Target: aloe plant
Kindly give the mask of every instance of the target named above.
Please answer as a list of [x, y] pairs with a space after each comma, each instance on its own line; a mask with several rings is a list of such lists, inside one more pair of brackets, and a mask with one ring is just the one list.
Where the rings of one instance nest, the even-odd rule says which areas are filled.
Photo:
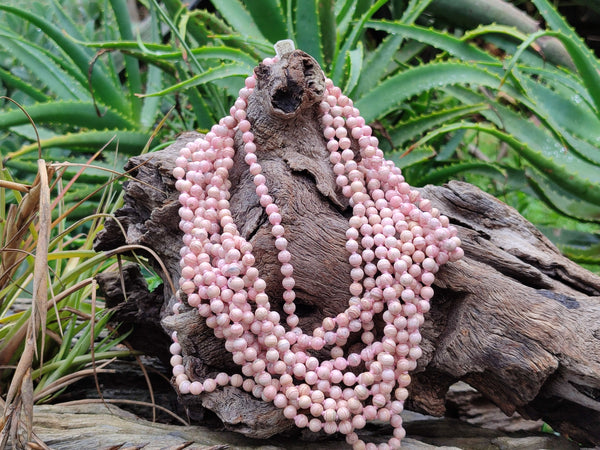
[[[440, 182], [477, 168], [499, 181], [495, 190], [500, 195], [511, 189], [524, 189], [564, 215], [586, 222], [600, 223], [600, 115], [598, 88], [600, 81], [598, 60], [577, 35], [545, 0], [535, 0], [535, 4], [553, 30], [543, 30], [528, 36], [508, 27], [495, 25], [481, 26], [458, 37], [443, 31], [383, 20], [369, 21], [369, 27], [422, 42], [441, 51], [436, 60], [422, 65], [402, 68], [387, 78], [378, 86], [358, 99], [358, 106], [371, 120], [378, 119], [386, 123], [392, 142], [392, 159], [406, 153], [403, 145], [410, 144], [409, 150], [420, 149], [425, 144], [440, 143], [439, 137], [469, 130], [478, 134], [485, 133], [508, 145], [514, 153], [490, 162], [454, 153], [453, 158], [431, 151], [428, 163], [421, 162], [406, 170], [413, 183]], [[429, 109], [417, 117], [412, 116], [397, 123], [390, 116], [398, 106], [432, 88], [459, 101], [445, 112]], [[572, 60], [574, 70], [547, 64], [539, 53], [530, 50], [536, 39], [550, 36], [561, 42]], [[584, 248], [566, 242], [571, 233], [553, 230], [547, 234], [570, 255], [579, 260], [600, 262], [598, 254], [594, 257], [592, 247]], [[507, 53], [502, 61], [482, 50], [469, 39], [491, 36], [496, 44], [504, 44]], [[469, 107], [478, 109], [475, 123], [470, 115], [459, 115]], [[577, 241], [595, 242], [598, 228], [590, 225], [591, 234], [588, 239]], [[510, 188], [516, 177], [527, 182]], [[504, 180], [498, 179], [499, 173], [504, 173]]]
[[[534, 4], [549, 27], [543, 31], [523, 12], [501, 0], [491, 0], [484, 5], [472, 0], [462, 0], [457, 3], [475, 10], [472, 15], [487, 23], [462, 32], [435, 27], [439, 19], [452, 23], [455, 17], [444, 17], [445, 0], [413, 0], [405, 2], [344, 0], [316, 1], [273, 0], [266, 2], [233, 0], [213, 1], [214, 10], [186, 11], [179, 0], [168, 0], [163, 3], [169, 14], [185, 25], [187, 36], [203, 46], [225, 46], [241, 50], [257, 60], [272, 54], [272, 44], [278, 39], [289, 38], [314, 56], [329, 76], [353, 99], [367, 120], [374, 123], [389, 157], [402, 167], [411, 184], [440, 183], [458, 177], [477, 182], [493, 193], [507, 199], [510, 192], [522, 191], [560, 213], [549, 237], [554, 238], [562, 222], [571, 224], [566, 217], [590, 223], [586, 228], [590, 238], [585, 242], [594, 242], [600, 220], [600, 116], [598, 60], [547, 0], [534, 0]], [[578, 251], [579, 246], [564, 244], [566, 232], [561, 240], [554, 239], [572, 257], [600, 263], [600, 256], [590, 257], [591, 247]], [[471, 155], [467, 149], [484, 136], [493, 141], [486, 154]], [[477, 43], [483, 40], [500, 49], [495, 55]], [[174, 89], [184, 89], [193, 84], [189, 79]], [[433, 23], [434, 27], [423, 27], [420, 23]], [[271, 20], [264, 21], [266, 9]], [[547, 61], [542, 49], [552, 58]]]
[[[141, 89], [141, 70], [137, 61], [125, 60], [127, 72], [126, 83], [121, 83], [113, 55], [101, 55], [77, 42], [93, 31], [73, 23], [59, 3], [52, 0], [42, 7], [37, 3], [26, 7], [0, 3], [0, 44], [4, 63], [0, 67], [0, 79], [6, 88], [6, 94], [20, 101], [38, 127], [43, 154], [47, 159], [83, 163], [93, 154], [104, 148], [103, 153], [95, 163], [106, 168], [119, 169], [127, 156], [138, 153], [149, 143], [155, 121], [160, 117], [159, 104], [151, 100], [143, 101], [133, 94]], [[27, 116], [7, 101], [0, 111], [0, 128], [7, 138], [0, 143], [5, 165], [14, 170], [16, 175], [30, 182], [28, 174], [34, 174], [38, 147]], [[78, 189], [73, 188], [71, 199], [76, 201], [97, 190], [109, 178], [103, 170], [81, 176]], [[105, 31], [123, 36], [131, 33], [130, 24], [120, 23]], [[83, 217], [98, 206], [100, 196], [96, 195], [89, 208], [79, 210], [71, 219]], [[126, 2], [117, 0], [111, 3], [114, 12], [121, 12]], [[75, 176], [77, 168], [66, 170], [65, 179]], [[148, 72], [149, 79], [156, 76]]]
[[[49, 0], [51, 16], [11, 5], [0, 5], [4, 16], [40, 29], [45, 38], [31, 39], [0, 25], [0, 41], [8, 53], [32, 74], [44, 71], [44, 76], [25, 83], [14, 69], [0, 67], [0, 78], [8, 88], [26, 101], [27, 110], [42, 129], [42, 145], [52, 155], [81, 159], [111, 141], [104, 154], [126, 156], [157, 145], [162, 136], [171, 136], [184, 129], [206, 129], [225, 114], [242, 80], [257, 62], [273, 53], [272, 44], [287, 37], [316, 58], [325, 71], [355, 102], [367, 119], [376, 123], [389, 157], [402, 167], [412, 183], [441, 182], [456, 176], [469, 177], [473, 170], [490, 177], [485, 186], [500, 196], [511, 190], [523, 190], [566, 216], [593, 223], [600, 222], [599, 170], [600, 80], [597, 59], [547, 0], [533, 1], [549, 28], [541, 31], [527, 15], [502, 0], [491, 0], [485, 7], [471, 0], [457, 2], [475, 11], [470, 15], [488, 23], [462, 32], [434, 28], [438, 24], [469, 19], [454, 9], [453, 17], [443, 17], [449, 7], [444, 0], [411, 0], [407, 2], [347, 0], [271, 0], [263, 2], [235, 0], [214, 0], [212, 10], [188, 10], [180, 0], [147, 0], [145, 4], [150, 12], [149, 31], [143, 39], [126, 18], [125, 0], [112, 0], [101, 15], [105, 32], [74, 24], [56, 0]], [[26, 118], [15, 109], [0, 112], [0, 127], [12, 133], [2, 152], [9, 166], [31, 173], [35, 168], [33, 137], [24, 125]], [[471, 138], [484, 134], [493, 137], [497, 148], [506, 143], [511, 151], [499, 158], [491, 152], [485, 162], [465, 152]], [[148, 145], [154, 126], [171, 105], [178, 105], [159, 135]], [[483, 39], [500, 49], [501, 58], [476, 44]], [[452, 150], [439, 151], [452, 136], [460, 136]], [[159, 33], [167, 28], [169, 41]], [[426, 22], [435, 26], [428, 28], [417, 24]], [[429, 58], [433, 48], [437, 53], [434, 59]]]
[[[26, 115], [6, 102], [0, 112], [2, 166], [0, 170], [0, 232], [3, 267], [0, 279], [0, 355], [4, 363], [16, 363], [18, 352], [26, 348], [24, 326], [36, 319], [34, 306], [14, 315], [9, 308], [31, 293], [36, 255], [48, 262], [53, 270], [46, 273], [51, 308], [46, 310], [47, 336], [36, 334], [38, 345], [55, 343], [44, 364], [30, 356], [39, 401], [62, 389], [66, 374], [94, 359], [114, 357], [112, 346], [123, 337], [99, 338], [109, 317], [100, 304], [92, 306], [94, 273], [111, 268], [113, 255], [97, 255], [90, 245], [105, 216], [92, 214], [119, 206], [109, 182], [128, 156], [163, 147], [180, 131], [208, 128], [226, 113], [245, 77], [262, 58], [272, 55], [275, 41], [288, 38], [315, 57], [329, 77], [351, 97], [378, 134], [382, 146], [414, 186], [460, 178], [474, 182], [518, 208], [571, 257], [595, 270], [600, 270], [600, 62], [547, 0], [531, 0], [548, 28], [542, 31], [525, 14], [503, 0], [403, 0], [213, 0], [211, 9], [190, 10], [179, 0], [142, 0], [149, 13], [144, 33], [127, 20], [126, 0], [84, 3], [88, 15], [73, 22], [72, 4], [47, 0], [42, 4], [0, 3], [0, 92], [18, 100], [38, 126], [42, 153], [38, 153], [37, 137]], [[52, 205], [52, 229], [45, 248], [38, 248], [40, 229], [33, 226], [37, 212], [33, 176], [40, 173], [41, 158], [73, 163], [54, 166], [60, 173], [55, 185], [61, 187]], [[447, 30], [447, 25], [463, 19], [466, 5], [481, 24]], [[72, 236], [84, 228], [88, 237]], [[12, 174], [28, 179], [20, 184]], [[17, 221], [15, 211], [27, 212]]]

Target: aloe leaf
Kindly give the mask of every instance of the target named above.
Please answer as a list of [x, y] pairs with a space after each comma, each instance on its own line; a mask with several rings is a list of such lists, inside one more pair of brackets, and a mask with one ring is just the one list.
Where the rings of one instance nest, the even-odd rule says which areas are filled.
[[539, 172], [531, 168], [526, 168], [526, 174], [530, 184], [538, 196], [560, 213], [581, 221], [587, 221], [600, 222], [600, 206], [586, 201], [579, 195], [575, 195], [569, 190], [565, 189], [552, 180], [550, 180]]
[[[208, 131], [213, 124], [217, 122], [218, 118], [215, 116], [215, 112], [208, 105], [204, 98], [202, 97], [197, 89], [192, 89], [187, 91], [187, 96], [192, 108], [197, 123], [197, 125], [184, 123], [183, 129], [199, 128]], [[183, 69], [179, 68], [179, 72], [182, 79], [185, 74]]]
[[[84, 95], [89, 97], [87, 76], [76, 68], [68, 57], [59, 48], [56, 54], [41, 46], [21, 37], [17, 37], [11, 29], [2, 26], [3, 35], [7, 38], [21, 43], [21, 45], [28, 49], [42, 54], [44, 58], [51, 60], [58, 69], [60, 73], [65, 73], [73, 79], [76, 80], [83, 89]], [[73, 89], [80, 87], [76, 86]]]
[[[197, 20], [199, 13], [205, 13], [206, 11], [198, 9], [188, 12], [192, 20], [188, 21], [188, 33], [197, 41], [198, 45], [206, 45], [209, 39], [208, 37], [209, 33], [207, 29], [207, 24], [201, 20]], [[181, 0], [163, 0], [162, 3], [171, 17], [178, 17], [183, 11], [187, 11], [187, 8], [182, 4]], [[156, 11], [153, 2], [145, 0], [149, 10]]]
[[[131, 108], [131, 114], [134, 120], [138, 121], [140, 117], [142, 105], [142, 101], [134, 94], [142, 91], [142, 83], [139, 62], [134, 58], [125, 54], [124, 59], [127, 75], [128, 93], [129, 101]], [[133, 40], [133, 32], [131, 28], [131, 21], [125, 0], [110, 0], [111, 5], [117, 22], [120, 34], [120, 38], [124, 40]]]
[[[0, 9], [8, 13], [16, 15], [38, 27], [66, 53], [79, 69], [83, 73], [87, 74], [90, 61], [86, 49], [76, 44], [64, 35], [60, 29], [43, 18], [21, 9], [6, 5], [0, 3]], [[115, 86], [107, 76], [96, 65], [92, 72], [92, 83], [94, 87], [94, 94], [105, 104], [110, 105], [119, 111], [125, 113], [129, 113], [129, 108], [122, 95], [120, 86]]]
[[600, 166], [600, 117], [594, 114], [578, 94], [573, 94], [569, 97], [563, 96], [555, 89], [551, 89], [536, 81], [525, 79], [520, 82], [526, 88], [528, 97], [534, 102], [533, 109], [537, 115], [544, 118], [545, 122], [549, 124], [557, 137], [568, 143], [571, 149], [590, 162]]
[[294, 21], [293, 16], [293, 2], [290, 0], [285, 0], [285, 8], [287, 31], [287, 38], [293, 40], [295, 39]]
[[377, 0], [361, 17], [357, 23], [352, 28], [348, 36], [341, 47], [337, 49], [336, 53], [334, 56], [331, 77], [335, 84], [338, 85], [344, 73], [344, 64], [346, 59], [346, 55], [356, 44], [364, 30], [366, 22], [388, 1], [386, 0]]
[[[82, 41], [86, 39], [80, 27], [76, 23], [73, 18], [66, 13], [66, 8], [60, 4], [60, 0], [52, 0], [50, 4], [52, 8], [52, 15], [53, 13], [52, 23], [63, 32], [63, 34], [72, 39]], [[96, 63], [102, 72], [108, 75], [109, 71], [108, 67], [103, 60], [99, 59]], [[84, 50], [90, 62], [95, 56], [93, 51], [85, 49]], [[83, 72], [79, 72], [83, 77], [83, 85], [87, 87], [87, 72]], [[118, 79], [113, 77], [113, 83], [117, 86]], [[64, 68], [69, 69], [73, 64], [66, 64]], [[40, 14], [45, 17], [44, 13]], [[86, 30], [91, 33], [90, 29]]]
[[388, 131], [395, 147], [400, 147], [406, 143], [414, 140], [421, 136], [423, 132], [443, 124], [468, 115], [477, 113], [489, 108], [488, 104], [466, 105], [439, 111], [418, 117], [414, 119], [401, 123], [392, 129]]
[[[255, 60], [261, 60], [265, 58], [274, 56], [274, 45], [265, 40], [259, 40], [243, 36], [239, 34], [227, 34], [223, 35], [219, 34], [212, 34], [211, 37], [218, 41], [226, 42], [235, 47], [247, 52], [250, 55], [257, 55]], [[246, 50], [249, 48], [253, 49], [250, 51]]]
[[[600, 205], [600, 180], [592, 175], [599, 173], [597, 169], [582, 160], [576, 160], [572, 155], [565, 151], [559, 152], [548, 151], [547, 144], [549, 136], [544, 133], [536, 136], [530, 129], [528, 139], [537, 137], [539, 139], [530, 144], [498, 129], [490, 124], [458, 123], [445, 126], [431, 132], [413, 145], [417, 147], [440, 135], [462, 129], [470, 129], [487, 133], [507, 143], [533, 166], [546, 176], [564, 189], [592, 204]], [[521, 120], [521, 124], [528, 122]]]
[[426, 175], [418, 179], [416, 183], [417, 185], [422, 186], [428, 184], [434, 184], [438, 185], [444, 183], [462, 173], [478, 173], [504, 182], [507, 177], [507, 173], [495, 164], [484, 162], [456, 162], [438, 168], [430, 169]]
[[[112, 52], [104, 54], [98, 52], [95, 56], [96, 63], [100, 64], [107, 76], [111, 78], [112, 82], [115, 86], [121, 86], [126, 87], [126, 83], [121, 83], [119, 74], [127, 70], [123, 63], [123, 59], [120, 55], [116, 55]], [[99, 31], [103, 33], [103, 40], [111, 40], [118, 39], [118, 32], [113, 25], [113, 18], [114, 14], [111, 14], [110, 0], [102, 0], [104, 6], [101, 10], [102, 15], [100, 19], [105, 26]]]
[[[480, 25], [472, 30], [467, 30], [464, 34], [461, 39], [466, 41], [483, 35], [500, 33], [501, 34], [507, 35], [512, 37], [518, 41], [525, 41], [528, 37], [536, 35], [536, 33], [529, 34], [521, 31], [515, 27], [493, 23], [493, 24]], [[538, 37], [534, 37], [532, 42], [538, 39]]]
[[[272, 45], [265, 40], [258, 40], [242, 36], [235, 30], [214, 14], [212, 14], [204, 10], [195, 10], [189, 13], [192, 19], [189, 25], [191, 33], [198, 29], [194, 34], [195, 38], [200, 44], [205, 45], [207, 39], [199, 40], [197, 36], [202, 37], [210, 38], [211, 42], [222, 40], [229, 40], [231, 46], [241, 50], [257, 59], [259, 58], [261, 47], [266, 47], [272, 50]], [[202, 33], [198, 30], [204, 30]], [[193, 26], [197, 23], [197, 27]]]
[[537, 226], [559, 249], [564, 254], [571, 259], [579, 263], [589, 263], [596, 264], [600, 263], [600, 234], [583, 231], [546, 226]]
[[335, 9], [335, 0], [319, 0], [320, 32], [322, 37], [321, 39], [324, 61], [326, 65], [331, 63], [335, 52], [336, 42], [336, 34], [337, 28], [334, 9]]
[[[390, 33], [368, 56], [363, 65], [361, 76], [353, 93], [353, 97], [357, 99], [374, 87], [386, 75], [390, 65], [393, 61], [396, 54], [404, 38], [401, 34]], [[370, 21], [366, 26], [370, 26]]]
[[282, 7], [281, 0], [246, 0], [245, 5], [252, 17], [257, 27], [265, 38], [274, 43], [280, 40], [287, 38], [287, 30]]
[[[96, 149], [100, 149], [112, 140], [111, 146], [117, 146], [119, 151], [126, 154], [137, 154], [144, 146], [148, 140], [150, 134], [141, 132], [118, 130], [106, 130], [104, 131], [85, 131], [77, 133], [62, 135], [40, 141], [40, 146], [44, 149], [55, 147], [66, 148], [74, 150], [84, 149], [84, 151], [89, 152], [91, 148]], [[19, 149], [6, 155], [4, 159], [9, 159], [16, 158], [28, 153], [37, 151], [38, 147], [36, 142], [33, 144], [24, 145]]]
[[321, 44], [321, 33], [319, 15], [318, 0], [303, 0], [297, 2], [296, 7], [295, 24], [296, 36], [296, 44], [298, 48], [306, 52], [316, 59], [319, 64], [323, 67], [323, 52]]
[[393, 22], [381, 20], [367, 22], [367, 26], [374, 29], [381, 30], [400, 35], [407, 39], [417, 40], [445, 51], [451, 55], [469, 62], [497, 62], [496, 58], [486, 52], [464, 40], [455, 37], [447, 33], [415, 25], [409, 25], [399, 22]]
[[[140, 121], [144, 128], [148, 129], [153, 126], [159, 112], [160, 104], [161, 100], [158, 98], [148, 98], [143, 100]], [[155, 91], [162, 89], [163, 83], [164, 71], [154, 65], [150, 65], [147, 70], [146, 90]], [[150, 10], [150, 21], [151, 39], [156, 42], [161, 39], [157, 14], [155, 8], [151, 7]]]
[[[204, 67], [203, 66], [192, 52], [190, 47], [183, 37], [179, 32], [179, 30], [168, 15], [159, 4], [157, 0], [151, 0], [154, 7], [162, 19], [179, 41], [179, 43], [188, 56], [193, 68], [194, 68], [199, 72], [204, 72]], [[226, 115], [225, 107], [213, 86], [209, 85], [205, 88], [212, 99], [213, 97], [213, 106], [221, 117]], [[223, 5], [229, 4], [229, 2], [223, 2]], [[235, 3], [238, 0], [231, 0]], [[183, 79], [188, 78], [184, 76]]]
[[[109, 108], [102, 107], [102, 117], [98, 117], [93, 103], [89, 102], [59, 101], [53, 101], [29, 105], [25, 108], [34, 121], [39, 124], [48, 123], [98, 129], [117, 128], [133, 130], [137, 127], [128, 119]], [[0, 129], [6, 129], [16, 125], [29, 124], [29, 120], [20, 110], [14, 109], [0, 113]]]
[[40, 90], [33, 87], [28, 83], [24, 81], [20, 78], [13, 75], [10, 72], [6, 71], [0, 67], [0, 80], [8, 87], [19, 90], [33, 99], [39, 102], [47, 101], [51, 98], [45, 94]]
[[190, 47], [181, 33], [179, 28], [175, 24], [171, 18], [162, 8], [159, 4], [157, 0], [151, 0], [152, 5], [164, 22], [175, 36], [183, 50], [188, 57], [192, 65], [197, 71], [202, 72], [204, 68], [192, 52]]
[[[383, 116], [394, 109], [403, 101], [419, 93], [435, 88], [458, 84], [472, 84], [491, 87], [495, 89], [499, 87], [500, 77], [483, 68], [463, 63], [451, 62], [442, 62], [438, 63], [430, 63], [405, 70], [387, 79], [366, 94], [356, 102], [356, 106], [361, 112], [366, 121], [370, 122]], [[510, 91], [511, 95], [518, 97], [518, 93]]]
[[421, 14], [433, 0], [410, 0], [401, 18], [401, 22], [407, 24], [412, 24]]
[[[95, 42], [81, 43], [84, 45], [95, 48], [117, 50], [127, 53], [138, 59], [143, 60], [158, 66], [167, 61], [178, 61], [182, 59], [184, 54], [182, 51], [173, 50], [171, 46], [161, 44], [133, 41], [107, 41], [105, 42]], [[228, 60], [246, 64], [251, 68], [255, 66], [257, 62], [256, 58], [239, 49], [223, 46], [208, 46], [204, 47], [196, 47], [191, 50], [191, 54], [198, 57], [202, 60]]]
[[402, 169], [418, 164], [433, 158], [436, 154], [435, 150], [429, 146], [424, 146], [407, 153], [403, 151], [396, 151], [386, 154], [386, 159], [393, 161], [396, 166]]
[[363, 60], [363, 47], [361, 42], [358, 42], [356, 49], [353, 50], [348, 53], [348, 62], [347, 67], [349, 68], [349, 72], [344, 90], [344, 92], [352, 92], [358, 81], [361, 75]]
[[59, 67], [49, 58], [45, 54], [34, 47], [26, 44], [17, 39], [11, 39], [3, 33], [0, 36], [0, 44], [24, 65], [32, 74], [44, 74], [37, 78], [52, 92], [58, 97], [67, 100], [85, 100], [90, 98], [89, 94], [81, 89], [80, 85]]
[[[79, 40], [84, 40], [85, 38], [80, 29], [73, 20], [73, 18], [66, 14], [66, 10], [64, 6], [60, 4], [60, 0], [52, 0], [50, 4], [52, 9], [53, 19], [53, 23], [67, 34], [72, 37]], [[87, 52], [90, 59], [94, 56], [94, 52]]]
[[571, 73], [553, 68], [531, 67], [528, 65], [519, 65], [519, 71], [525, 74], [538, 77], [545, 81], [554, 89], [562, 91], [566, 89], [572, 92], [572, 95], [577, 96], [574, 100], [577, 104], [581, 99], [587, 103], [588, 107], [593, 109], [593, 102], [587, 90], [576, 75]]
[[[53, 137], [59, 134], [54, 130], [38, 125], [37, 124], [35, 130], [28, 120], [26, 124], [20, 125], [10, 127], [10, 133], [23, 138], [34, 142], [39, 134], [40, 139], [45, 139]], [[33, 161], [34, 165], [29, 172], [35, 173], [36, 169], [37, 161]]]
[[238, 0], [212, 0], [213, 5], [225, 20], [239, 33], [245, 37], [249, 37], [260, 40], [266, 41], [266, 39], [261, 32], [253, 18], [244, 5]]
[[[600, 114], [600, 74], [598, 73], [600, 69], [600, 65], [593, 53], [578, 37], [565, 36], [562, 32], [550, 31], [540, 31], [530, 36], [519, 46], [511, 63], [509, 70], [514, 65], [520, 53], [535, 40], [545, 36], [551, 36], [559, 40], [565, 47], [585, 85], [593, 102], [598, 114]], [[508, 33], [504, 28], [501, 28]]]
[[592, 98], [597, 111], [600, 112], [600, 78], [598, 62], [590, 49], [585, 46], [579, 39], [573, 40], [559, 33], [550, 31], [541, 31], [528, 36], [518, 48], [507, 67], [505, 77], [509, 74], [523, 51], [537, 39], [544, 36], [552, 36], [561, 41], [568, 51]]
[[561, 15], [557, 12], [556, 8], [545, 0], [532, 0], [533, 3], [546, 22], [546, 25], [551, 29], [559, 32], [566, 39], [578, 45], [585, 46], [585, 45], [576, 31], [571, 28]]
[[451, 159], [455, 154], [459, 146], [463, 141], [468, 130], [459, 130], [452, 134], [448, 140], [440, 148], [438, 154], [435, 159], [438, 162], [447, 161]]
[[562, 42], [572, 59], [589, 93], [593, 100], [597, 112], [600, 116], [600, 66], [592, 51], [579, 40], [572, 40], [558, 32], [545, 32], [546, 35], [554, 36]]
[[356, 0], [345, 0], [339, 9], [336, 15], [336, 30], [340, 40], [344, 37], [348, 29], [349, 25], [353, 18], [356, 10], [357, 2]]
[[[509, 55], [513, 55], [517, 50], [519, 41], [509, 36], [498, 33], [485, 35], [481, 38], [487, 43], [500, 49]], [[524, 52], [521, 56], [521, 60], [524, 65], [536, 70], [538, 69], [543, 70], [553, 70], [557, 72], [562, 71], [560, 72], [568, 73], [560, 68], [547, 63], [542, 54], [532, 50]]]
[[228, 77], [235, 76], [241, 76], [248, 75], [248, 68], [244, 65], [236, 63], [231, 63], [229, 64], [223, 64], [217, 67], [211, 68], [198, 75], [190, 78], [182, 82], [178, 83], [158, 92], [156, 92], [140, 95], [141, 97], [160, 96], [176, 91], [188, 89], [192, 87]]
[[136, 50], [141, 50], [145, 53], [154, 56], [166, 59], [181, 59], [183, 52], [173, 50], [173, 47], [169, 45], [146, 42], [141, 41], [141, 36], [138, 35], [138, 39], [135, 41], [114, 40], [108, 41], [75, 41], [84, 46], [97, 49], [119, 50], [131, 54]]
[[[545, 167], [544, 171], [548, 177], [567, 189], [567, 185], [572, 182], [577, 186], [573, 192], [583, 192], [588, 201], [595, 203], [592, 199], [600, 195], [600, 190], [590, 193], [581, 190], [576, 181], [584, 183], [600, 179], [598, 166], [591, 164], [586, 159], [581, 159], [577, 153], [566, 148], [566, 143], [556, 137], [552, 132], [537, 125], [532, 121], [495, 101], [490, 110], [481, 111], [482, 115], [495, 124], [499, 128], [503, 128], [509, 134], [528, 148], [540, 153], [543, 159], [540, 164], [531, 162], [539, 168]], [[456, 86], [444, 88], [448, 92], [467, 103], [477, 103], [486, 101], [485, 97], [472, 91]], [[544, 166], [544, 161], [552, 161], [561, 168], [556, 169], [550, 166]], [[564, 168], [570, 168], [571, 174], [562, 172]]]

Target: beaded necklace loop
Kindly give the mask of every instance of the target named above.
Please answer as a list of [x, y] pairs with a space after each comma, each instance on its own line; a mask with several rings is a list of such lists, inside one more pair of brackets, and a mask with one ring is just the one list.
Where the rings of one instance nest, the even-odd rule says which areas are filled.
[[[189, 306], [196, 308], [217, 337], [225, 339], [225, 346], [241, 369], [241, 375], [220, 373], [213, 379], [190, 380], [183, 365], [182, 349], [175, 331], [171, 347], [174, 382], [181, 394], [198, 395], [228, 384], [238, 387], [282, 409], [285, 417], [294, 421], [296, 426], [330, 434], [340, 431], [354, 449], [398, 448], [405, 434], [401, 416], [412, 371], [422, 353], [420, 328], [430, 307], [435, 276], [441, 264], [460, 259], [463, 255], [456, 229], [431, 203], [408, 185], [397, 166], [385, 159], [371, 130], [352, 103], [330, 79], [325, 79], [326, 91], [320, 104], [322, 127], [336, 184], [349, 202], [353, 212], [346, 232], [348, 259], [351, 266], [348, 307], [335, 317], [327, 317], [311, 334], [302, 330], [295, 312], [294, 269], [280, 210], [272, 197], [257, 154], [250, 122], [246, 116], [247, 101], [256, 87], [256, 76], [247, 78], [230, 112], [203, 137], [182, 148], [173, 173], [180, 196], [180, 228], [184, 234], [181, 252], [181, 278], [173, 313], [178, 315], [183, 296]], [[229, 171], [233, 166], [234, 138], [238, 132], [241, 136], [246, 163], [254, 181], [258, 198], [268, 217], [283, 276], [285, 327], [278, 312], [272, 310], [264, 281], [256, 267], [251, 244], [240, 235], [229, 208]], [[394, 429], [392, 439], [378, 446], [363, 442], [356, 432], [375, 419], [389, 422]], [[360, 333], [364, 346], [360, 353], [347, 353], [344, 347], [352, 333]], [[375, 339], [373, 319], [378, 314], [385, 322], [381, 339]], [[325, 348], [329, 350], [331, 358], [321, 361], [310, 354]], [[358, 143], [361, 158], [357, 158], [351, 147], [353, 140]], [[266, 66], [278, 62], [279, 56], [262, 61]]]

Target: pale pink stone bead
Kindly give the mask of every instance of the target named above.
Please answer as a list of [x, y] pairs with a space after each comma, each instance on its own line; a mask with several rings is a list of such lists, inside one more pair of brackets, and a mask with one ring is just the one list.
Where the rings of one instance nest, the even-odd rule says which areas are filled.
[[322, 429], [322, 423], [319, 419], [315, 418], [314, 418], [310, 420], [308, 426], [311, 431], [316, 433]]

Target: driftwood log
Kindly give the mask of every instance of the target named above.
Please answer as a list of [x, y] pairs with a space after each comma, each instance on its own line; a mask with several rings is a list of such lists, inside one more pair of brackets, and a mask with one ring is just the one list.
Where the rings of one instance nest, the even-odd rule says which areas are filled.
[[[407, 408], [435, 415], [443, 415], [447, 388], [458, 380], [468, 383], [510, 415], [516, 410], [527, 418], [542, 418], [565, 435], [583, 444], [600, 445], [600, 278], [567, 259], [539, 231], [512, 208], [471, 185], [453, 181], [444, 187], [426, 186], [420, 191], [458, 227], [466, 257], [444, 266], [437, 275], [432, 308], [421, 331], [423, 355], [413, 376]], [[252, 124], [257, 151], [273, 197], [280, 207], [294, 263], [298, 310], [302, 328], [313, 329], [325, 316], [334, 316], [346, 308], [350, 280], [345, 241], [349, 207], [336, 187], [320, 125], [317, 101], [323, 78], [313, 59], [298, 50], [272, 67], [257, 67], [258, 87], [249, 99], [248, 116]], [[131, 243], [152, 248], [164, 263], [169, 274], [164, 274], [152, 256], [148, 259], [158, 273], [177, 284], [182, 233], [178, 228], [178, 196], [171, 173], [180, 148], [199, 134], [185, 133], [168, 149], [130, 159], [127, 168], [132, 178], [125, 186], [125, 203], [97, 240], [96, 249], [107, 250]], [[177, 330], [189, 374], [200, 379], [220, 371], [238, 371], [229, 354], [194, 309], [172, 316], [173, 293], [166, 282], [161, 295], [153, 297], [161, 308], [135, 305], [148, 301], [142, 288], [128, 294], [129, 306], [120, 306], [131, 322], [161, 323], [168, 330]], [[269, 298], [281, 303], [281, 276], [267, 218], [258, 202], [247, 167], [239, 150], [230, 177], [232, 184], [231, 211], [241, 234], [253, 244], [258, 268], [267, 282]], [[196, 397], [187, 394], [181, 399], [191, 417], [201, 418], [205, 407], [214, 411], [228, 428], [253, 437], [267, 437], [292, 427], [278, 409], [230, 386], [221, 390]], [[165, 335], [153, 332], [138, 340], [165, 356]], [[138, 334], [152, 327], [137, 328]]]
[[[193, 450], [303, 450], [307, 448], [334, 450], [347, 450], [348, 446], [340, 436], [324, 436], [317, 442], [308, 443], [293, 436], [278, 435], [266, 440], [249, 439], [241, 434], [222, 430], [215, 426], [193, 425], [188, 426], [158, 423], [143, 419], [112, 404], [97, 402], [92, 403], [78, 402], [74, 404], [36, 405], [34, 409], [34, 432], [36, 437], [52, 449], [69, 450], [94, 449]], [[562, 437], [546, 433], [508, 434], [501, 431], [477, 428], [457, 419], [447, 418], [432, 418], [405, 410], [403, 414], [403, 424], [409, 436], [402, 441], [402, 449], [407, 450], [450, 450], [484, 448], [491, 450], [509, 449], [530, 450], [548, 449], [557, 450], [581, 450], [577, 444]], [[390, 437], [377, 428], [370, 430], [369, 440], [380, 442]]]

